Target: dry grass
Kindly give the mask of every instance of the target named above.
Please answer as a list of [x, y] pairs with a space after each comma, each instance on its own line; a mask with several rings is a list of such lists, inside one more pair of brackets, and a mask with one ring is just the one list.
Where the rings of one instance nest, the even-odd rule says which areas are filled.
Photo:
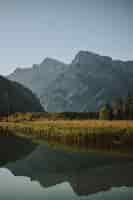
[[27, 123], [27, 124], [35, 126], [33, 125], [36, 125], [41, 127], [46, 126], [55, 126], [65, 128], [133, 128], [133, 121], [124, 120], [114, 121], [98, 120], [81, 120], [83, 121], [77, 120], [63, 120], [53, 121], [43, 120], [45, 121], [41, 121], [31, 122]]
[[16, 126], [22, 127], [21, 126], [27, 127], [38, 128], [52, 127], [67, 128], [122, 128], [120, 129], [127, 128], [133, 128], [133, 121], [125, 120], [112, 121], [100, 120], [66, 120], [47, 120], [42, 120], [40, 121], [31, 121], [25, 122], [27, 121], [15, 122], [1, 122], [0, 125], [3, 126], [7, 126], [11, 127]]
[[77, 145], [89, 148], [91, 147], [104, 149], [105, 148], [110, 150], [115, 149], [126, 149], [133, 150], [133, 121], [111, 121], [89, 120], [81, 120], [83, 121], [77, 120], [58, 120], [54, 121], [50, 120], [45, 120], [41, 121], [28, 121], [14, 122], [0, 122], [0, 134], [6, 134], [7, 136], [11, 134], [23, 137], [27, 137], [33, 140], [47, 141], [51, 141], [63, 144], [72, 145]]

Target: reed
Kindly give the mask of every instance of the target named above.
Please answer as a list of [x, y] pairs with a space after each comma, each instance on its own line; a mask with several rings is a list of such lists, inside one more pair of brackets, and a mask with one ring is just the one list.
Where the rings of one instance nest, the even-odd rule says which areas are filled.
[[21, 136], [21, 137], [30, 138], [31, 140], [46, 141], [69, 145], [77, 145], [82, 147], [91, 148], [107, 149], [109, 150], [116, 149], [120, 150], [123, 149], [127, 149], [131, 151], [133, 150], [133, 121], [111, 121], [89, 120], [82, 120], [84, 121], [76, 120], [59, 120], [55, 121], [43, 120], [45, 121], [23, 122], [7, 122], [9, 123], [4, 122], [0, 123], [0, 134]]

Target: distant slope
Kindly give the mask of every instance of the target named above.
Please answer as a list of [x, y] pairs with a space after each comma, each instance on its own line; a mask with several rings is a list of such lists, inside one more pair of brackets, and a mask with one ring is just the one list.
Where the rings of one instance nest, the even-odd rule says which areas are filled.
[[39, 112], [43, 111], [42, 105], [41, 107], [39, 100], [36, 97], [30, 90], [15, 82], [10, 81], [6, 79], [1, 76], [0, 77], [0, 114], [3, 114], [8, 112], [12, 113], [17, 112]]
[[[112, 58], [98, 55], [94, 53], [85, 51], [80, 51], [75, 57], [72, 62], [67, 66], [63, 64], [58, 65], [60, 62], [52, 60], [52, 67], [51, 72], [47, 73], [49, 70], [49, 62], [45, 62], [48, 60], [44, 60], [45, 65], [44, 69], [41, 65], [31, 68], [34, 73], [35, 77], [40, 76], [42, 78], [33, 78], [34, 81], [30, 81], [30, 84], [26, 82], [31, 79], [28, 77], [33, 77], [31, 70], [28, 69], [27, 78], [24, 74], [24, 70], [20, 70], [16, 72], [9, 76], [10, 79], [19, 81], [32, 89], [40, 98], [41, 102], [47, 110], [52, 112], [73, 111], [77, 112], [92, 111], [96, 111], [104, 104], [108, 102], [112, 101], [116, 98], [123, 97], [127, 96], [128, 92], [133, 93], [133, 61], [128, 61], [126, 62], [122, 61], [112, 60]], [[43, 73], [38, 72], [35, 73], [35, 68], [38, 71], [43, 68]], [[54, 70], [57, 68], [59, 70]]]
[[58, 77], [58, 75], [65, 71], [67, 65], [54, 59], [48, 58], [46, 58], [42, 63], [38, 65], [35, 64], [31, 67], [33, 68], [29, 68], [21, 69], [23, 68], [18, 68], [8, 77], [11, 81], [12, 80], [19, 82], [27, 87], [28, 87], [39, 96], [41, 95], [43, 90], [48, 87], [48, 85]]

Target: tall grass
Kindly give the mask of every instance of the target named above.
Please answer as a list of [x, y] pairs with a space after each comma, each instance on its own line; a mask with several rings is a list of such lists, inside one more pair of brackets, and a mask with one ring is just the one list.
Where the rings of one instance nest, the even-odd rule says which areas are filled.
[[7, 135], [12, 134], [23, 137], [27, 137], [33, 140], [38, 140], [45, 141], [54, 142], [62, 144], [82, 146], [88, 148], [95, 148], [113, 150], [111, 149], [125, 150], [127, 149], [131, 151], [133, 150], [133, 121], [108, 121], [90, 120], [86, 120], [82, 121], [78, 120], [59, 120], [55, 121], [43, 120], [45, 121], [25, 122], [18, 122], [20, 123], [8, 122], [9, 123], [2, 122], [0, 126], [0, 134], [3, 133]]

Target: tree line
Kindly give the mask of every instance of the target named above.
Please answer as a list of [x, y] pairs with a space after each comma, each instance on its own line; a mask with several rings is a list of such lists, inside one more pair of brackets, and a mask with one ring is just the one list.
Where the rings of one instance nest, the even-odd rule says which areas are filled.
[[112, 120], [133, 120], [133, 96], [129, 94], [128, 95], [125, 99], [119, 98], [121, 99], [118, 99], [112, 103], [110, 104], [106, 104], [100, 109], [99, 114], [99, 119]]

